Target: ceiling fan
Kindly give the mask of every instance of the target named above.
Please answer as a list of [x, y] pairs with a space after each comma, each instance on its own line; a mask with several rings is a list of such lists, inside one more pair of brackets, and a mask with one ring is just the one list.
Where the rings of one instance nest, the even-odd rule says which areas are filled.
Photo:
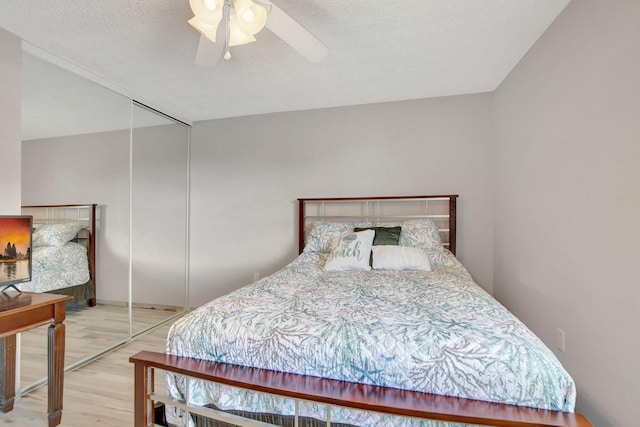
[[266, 27], [310, 61], [315, 62], [322, 61], [329, 54], [329, 49], [319, 40], [288, 15], [269, 0], [188, 0], [195, 16], [187, 22], [201, 34], [196, 55], [196, 65], [213, 67], [218, 64], [221, 57], [227, 60], [231, 59], [230, 47], [248, 43], [256, 41], [255, 35]]

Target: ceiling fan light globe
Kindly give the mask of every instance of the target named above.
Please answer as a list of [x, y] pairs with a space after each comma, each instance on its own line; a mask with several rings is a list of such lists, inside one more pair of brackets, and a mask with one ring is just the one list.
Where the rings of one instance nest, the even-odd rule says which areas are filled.
[[244, 21], [250, 22], [253, 20], [254, 16], [254, 15], [251, 9], [247, 9], [243, 12], [242, 19]]
[[244, 32], [239, 24], [239, 19], [236, 17], [230, 17], [229, 24], [229, 37], [230, 35], [229, 44], [230, 47], [251, 43], [256, 41], [255, 37], [251, 34]]
[[209, 25], [213, 25], [217, 26], [222, 16], [222, 8], [224, 4], [224, 0], [189, 0], [190, 5], [193, 12], [199, 20]]
[[203, 0], [203, 3], [206, 8], [213, 11], [217, 9], [215, 8], [219, 8], [219, 5], [217, 1], [215, 0]]
[[218, 24], [214, 25], [210, 25], [198, 19], [198, 17], [192, 17], [188, 22], [191, 26], [214, 43], [216, 42], [216, 36]]
[[243, 32], [248, 34], [255, 35], [263, 29], [266, 23], [268, 14], [266, 8], [249, 0], [234, 0], [234, 8], [239, 20], [239, 24]]

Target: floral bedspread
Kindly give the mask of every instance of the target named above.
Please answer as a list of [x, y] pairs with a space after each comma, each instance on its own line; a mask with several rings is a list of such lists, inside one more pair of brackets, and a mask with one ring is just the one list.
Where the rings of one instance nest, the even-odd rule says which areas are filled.
[[[574, 382], [551, 351], [521, 322], [474, 282], [465, 268], [447, 251], [434, 251], [429, 254], [435, 270], [428, 272], [353, 271], [327, 272], [322, 269], [326, 254], [305, 252], [281, 271], [204, 305], [176, 322], [167, 335], [166, 353], [240, 365], [432, 393], [571, 412], [574, 408], [576, 395]], [[293, 401], [193, 380], [189, 388], [189, 402], [198, 405], [212, 403], [221, 408], [293, 414]], [[384, 415], [334, 407], [331, 414], [332, 421], [364, 425], [446, 425], [408, 419], [400, 420]], [[168, 394], [174, 398], [186, 399], [184, 377], [167, 374]], [[326, 409], [323, 405], [305, 404], [300, 407], [300, 414], [323, 419]], [[176, 425], [187, 424], [179, 410], [169, 409], [169, 421]]]
[[54, 290], [83, 284], [90, 280], [90, 276], [88, 266], [88, 258], [86, 248], [79, 244], [73, 242], [69, 242], [59, 246], [39, 246], [33, 248], [32, 259], [32, 281], [19, 284], [20, 290], [30, 292], [46, 292]]

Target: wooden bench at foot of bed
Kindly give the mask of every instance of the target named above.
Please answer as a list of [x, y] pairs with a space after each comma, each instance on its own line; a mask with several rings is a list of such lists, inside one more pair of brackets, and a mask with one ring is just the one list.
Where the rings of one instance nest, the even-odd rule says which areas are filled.
[[[579, 414], [545, 410], [416, 392], [287, 373], [220, 363], [147, 351], [142, 351], [130, 357], [129, 361], [135, 365], [135, 427], [153, 425], [153, 401], [180, 407], [194, 413], [210, 417], [217, 412], [209, 409], [189, 406], [186, 402], [179, 402], [153, 391], [154, 368], [194, 378], [285, 397], [293, 399], [396, 415], [443, 421], [492, 426], [527, 427], [535, 426], [560, 427], [594, 427], [585, 417]], [[226, 417], [234, 417], [221, 413]]]

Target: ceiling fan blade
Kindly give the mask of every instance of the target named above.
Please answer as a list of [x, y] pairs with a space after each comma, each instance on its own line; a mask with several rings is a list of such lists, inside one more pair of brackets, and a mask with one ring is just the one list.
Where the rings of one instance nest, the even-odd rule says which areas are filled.
[[328, 56], [329, 52], [329, 48], [319, 40], [292, 18], [274, 4], [267, 0], [260, 0], [260, 2], [270, 5], [271, 9], [266, 22], [266, 27], [306, 58], [313, 62], [320, 62]]
[[195, 61], [196, 65], [203, 67], [216, 67], [220, 60], [223, 55], [224, 47], [224, 43], [214, 43], [201, 34], [198, 44]]

